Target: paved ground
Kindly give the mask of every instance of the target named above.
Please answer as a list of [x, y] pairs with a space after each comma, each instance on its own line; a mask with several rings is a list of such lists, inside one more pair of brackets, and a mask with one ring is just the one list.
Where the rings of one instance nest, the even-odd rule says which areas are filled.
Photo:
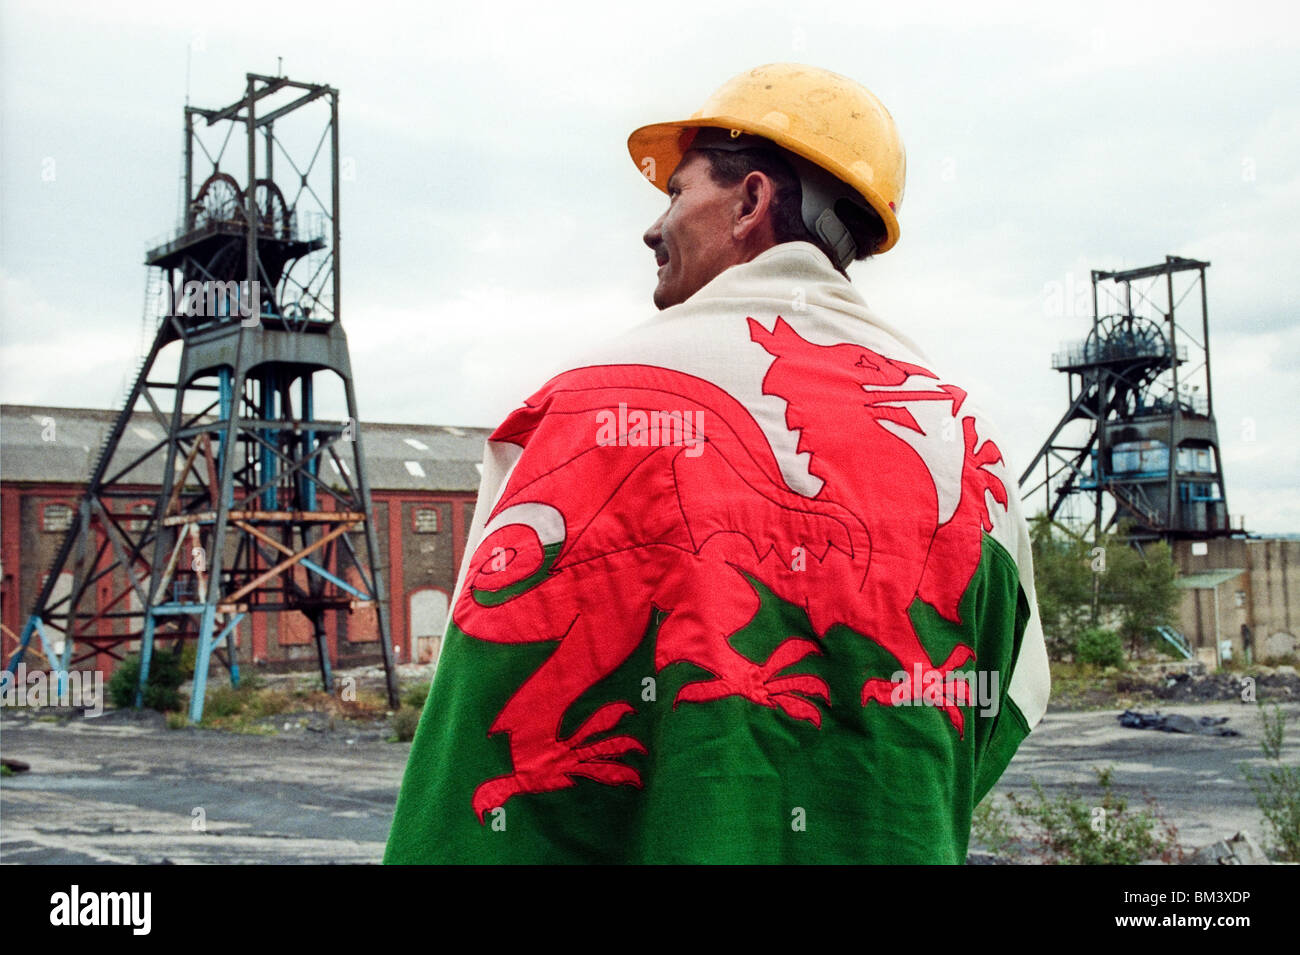
[[[1145, 793], [1153, 796], [1164, 818], [1177, 826], [1180, 843], [1195, 850], [1244, 829], [1262, 843], [1264, 834], [1262, 817], [1240, 767], [1244, 763], [1261, 769], [1266, 763], [1260, 745], [1262, 734], [1256, 707], [1233, 703], [1162, 705], [1160, 712], [1229, 718], [1227, 725], [1243, 734], [1237, 737], [1213, 737], [1121, 728], [1117, 719], [1118, 710], [1049, 713], [1019, 751], [993, 793], [996, 799], [1002, 792], [1030, 795], [1030, 778], [1036, 778], [1050, 796], [1075, 788], [1084, 796], [1100, 794], [1093, 767], [1114, 766], [1114, 791], [1127, 796], [1132, 807], [1141, 803]], [[1300, 736], [1295, 731], [1300, 704], [1285, 704], [1289, 731], [1282, 757], [1293, 766], [1300, 761]]]
[[167, 731], [159, 718], [141, 720], [128, 713], [107, 713], [98, 719], [60, 723], [40, 721], [9, 711], [0, 720], [0, 747], [5, 755], [29, 762], [32, 770], [0, 782], [0, 863], [253, 863], [359, 863], [380, 861], [409, 744], [385, 743], [386, 729], [316, 733], [296, 728], [271, 737], [192, 729]]
[[[167, 731], [158, 716], [110, 712], [95, 720], [48, 721], [26, 711], [0, 710], [0, 751], [31, 764], [31, 772], [4, 778], [0, 786], [0, 863], [230, 863], [371, 863], [380, 861], [409, 744], [386, 743], [383, 727], [313, 732], [297, 727], [274, 736], [252, 736], [193, 729]], [[1052, 713], [1026, 742], [996, 790], [1028, 794], [1031, 776], [1053, 794], [1075, 784], [1084, 795], [1097, 792], [1092, 766], [1114, 765], [1116, 789], [1139, 801], [1144, 789], [1152, 794], [1187, 846], [1199, 847], [1247, 828], [1258, 840], [1262, 820], [1239, 770], [1241, 762], [1260, 762], [1260, 732], [1253, 707], [1220, 703], [1170, 706], [1166, 710], [1193, 716], [1229, 716], [1242, 737], [1190, 736], [1120, 728], [1114, 711]], [[1300, 742], [1291, 739], [1287, 760], [1300, 759]], [[1288, 705], [1294, 723], [1300, 704]]]

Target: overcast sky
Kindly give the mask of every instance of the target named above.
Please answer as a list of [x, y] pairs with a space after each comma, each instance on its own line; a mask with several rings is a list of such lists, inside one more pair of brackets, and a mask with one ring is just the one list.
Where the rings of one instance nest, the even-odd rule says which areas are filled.
[[1088, 331], [1089, 311], [1072, 306], [1090, 271], [1154, 264], [1170, 254], [1207, 260], [1215, 394], [1230, 510], [1258, 532], [1300, 532], [1300, 460], [1295, 431], [1300, 355], [1296, 260], [1300, 250], [1300, 13], [1286, 3], [1041, 4], [820, 2], [804, 13], [792, 3], [475, 3], [467, 10], [429, 3], [0, 2], [0, 401], [71, 406], [113, 407], [139, 349], [146, 246], [176, 222], [186, 76], [193, 105], [222, 107], [242, 94], [245, 72], [276, 73], [341, 89], [341, 151], [351, 166], [342, 194], [344, 312], [363, 419], [492, 427], [583, 344], [649, 318], [655, 265], [640, 237], [667, 201], [641, 177], [624, 144], [635, 126], [689, 116], [722, 81], [751, 66], [785, 60], [813, 63], [858, 79], [892, 111], [909, 150], [899, 246], [849, 272], [873, 308], [914, 337], [948, 378], [964, 384], [997, 419], [1016, 470], [1034, 454], [1066, 407], [1066, 377], [1050, 369], [1051, 352]]

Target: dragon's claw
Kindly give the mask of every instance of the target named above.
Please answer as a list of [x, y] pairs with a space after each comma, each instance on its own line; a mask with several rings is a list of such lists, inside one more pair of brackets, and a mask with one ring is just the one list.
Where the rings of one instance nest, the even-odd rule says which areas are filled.
[[472, 807], [481, 825], [487, 813], [503, 806], [508, 799], [522, 793], [551, 791], [572, 787], [576, 776], [611, 785], [629, 785], [641, 788], [641, 774], [633, 768], [617, 761], [618, 757], [631, 753], [647, 753], [646, 747], [629, 734], [588, 741], [591, 737], [612, 729], [625, 715], [635, 711], [627, 702], [608, 703], [598, 709], [569, 737], [540, 752], [533, 753], [527, 761], [527, 769], [491, 779], [478, 786], [472, 799]]
[[863, 707], [873, 701], [885, 706], [926, 704], [935, 706], [945, 712], [960, 737], [964, 737], [964, 716], [961, 707], [972, 705], [973, 701], [969, 684], [962, 678], [951, 676], [954, 670], [974, 658], [974, 651], [968, 646], [959, 644], [939, 666], [925, 664], [910, 671], [905, 671], [899, 680], [872, 678], [865, 682], [862, 689], [861, 700]]
[[985, 531], [992, 530], [993, 524], [985, 502], [984, 491], [992, 493], [995, 501], [1005, 508], [1008, 502], [1005, 486], [1001, 480], [988, 470], [988, 466], [1000, 462], [1003, 456], [997, 445], [989, 439], [980, 444], [973, 416], [963, 419], [963, 429], [966, 457], [966, 470], [964, 479], [978, 495], [982, 510], [981, 521]]
[[805, 720], [820, 728], [822, 711], [808, 698], [818, 699], [830, 703], [829, 687], [821, 678], [808, 674], [777, 675], [810, 654], [820, 654], [820, 648], [812, 641], [791, 638], [778, 646], [763, 664], [756, 664], [737, 655], [738, 665], [713, 679], [687, 684], [680, 689], [674, 701], [674, 708], [680, 702], [711, 702], [731, 696], [740, 696], [766, 707], [778, 708], [794, 719]]

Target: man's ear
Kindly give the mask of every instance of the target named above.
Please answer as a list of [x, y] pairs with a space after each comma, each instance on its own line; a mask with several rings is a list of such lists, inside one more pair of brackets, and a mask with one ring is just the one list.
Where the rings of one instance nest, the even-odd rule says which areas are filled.
[[750, 235], [761, 223], [770, 218], [773, 203], [775, 196], [775, 189], [771, 179], [762, 172], [750, 171], [740, 183], [740, 197], [739, 214], [733, 227], [733, 234], [736, 239], [743, 239]]

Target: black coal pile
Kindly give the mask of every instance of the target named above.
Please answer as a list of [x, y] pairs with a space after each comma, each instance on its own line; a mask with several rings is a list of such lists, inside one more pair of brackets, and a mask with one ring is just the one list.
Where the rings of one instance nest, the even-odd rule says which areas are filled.
[[1156, 673], [1138, 671], [1121, 675], [1116, 682], [1116, 690], [1122, 694], [1136, 694], [1164, 701], [1185, 702], [1237, 701], [1248, 702], [1273, 700], [1280, 701], [1300, 699], [1300, 677], [1287, 668], [1262, 668], [1249, 675], [1235, 672], [1191, 673], [1185, 671]]

